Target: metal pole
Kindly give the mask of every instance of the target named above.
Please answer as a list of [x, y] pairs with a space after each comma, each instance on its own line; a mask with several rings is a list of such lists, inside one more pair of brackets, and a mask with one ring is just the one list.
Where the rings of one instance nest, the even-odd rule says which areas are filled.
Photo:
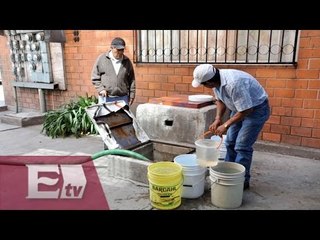
[[40, 109], [41, 113], [45, 113], [46, 111], [46, 104], [44, 90], [39, 88], [38, 91], [39, 95], [39, 99]]
[[16, 113], [18, 113], [18, 106], [17, 91], [17, 87], [16, 86], [12, 87], [14, 88], [14, 96], [16, 109]]

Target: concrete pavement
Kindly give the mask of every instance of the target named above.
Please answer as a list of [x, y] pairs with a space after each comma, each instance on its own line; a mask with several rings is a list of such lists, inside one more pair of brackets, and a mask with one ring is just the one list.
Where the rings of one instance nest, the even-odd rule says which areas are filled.
[[[320, 210], [320, 161], [308, 158], [298, 157], [271, 152], [255, 151], [252, 167], [252, 176], [250, 190], [244, 191], [242, 205], [236, 210]], [[87, 136], [77, 139], [73, 137], [52, 139], [40, 133], [42, 125], [31, 126], [22, 128], [6, 124], [0, 123], [0, 155], [91, 155], [103, 150], [103, 143], [99, 136]], [[110, 155], [98, 158], [94, 161], [108, 201], [110, 208], [114, 210], [140, 210], [153, 209], [149, 200], [149, 189], [147, 184], [131, 180], [127, 178], [111, 177], [109, 163], [113, 162], [119, 162], [119, 156], [112, 156]], [[203, 196], [197, 199], [182, 199], [182, 203], [178, 210], [222, 210], [212, 205], [211, 200], [210, 184], [207, 180], [206, 186], [206, 190]]]

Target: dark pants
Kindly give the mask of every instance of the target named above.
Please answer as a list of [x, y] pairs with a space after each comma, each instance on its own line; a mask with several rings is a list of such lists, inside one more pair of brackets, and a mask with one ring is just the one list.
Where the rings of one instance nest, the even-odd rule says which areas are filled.
[[99, 96], [99, 102], [97, 103], [110, 102], [122, 100], [124, 100], [128, 106], [129, 104], [129, 96], [127, 95], [123, 96], [117, 97], [103, 97]]
[[[249, 183], [250, 177], [250, 170], [252, 161], [253, 149], [253, 145], [257, 139], [259, 134], [263, 127], [265, 122], [267, 121], [270, 115], [270, 109], [268, 99], [261, 104], [253, 108], [255, 109], [241, 121], [231, 125], [227, 132], [227, 136], [225, 141], [225, 145], [227, 150], [225, 161], [231, 162], [235, 162], [243, 165], [246, 169], [245, 176], [245, 181]], [[231, 116], [232, 116], [236, 113], [232, 111]]]

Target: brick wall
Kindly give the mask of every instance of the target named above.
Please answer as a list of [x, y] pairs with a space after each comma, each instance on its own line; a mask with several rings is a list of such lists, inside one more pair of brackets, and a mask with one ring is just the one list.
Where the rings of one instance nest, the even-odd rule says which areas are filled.
[[[263, 65], [219, 65], [218, 68], [234, 68], [246, 71], [256, 77], [269, 94], [271, 107], [271, 116], [265, 125], [260, 136], [261, 140], [283, 143], [316, 148], [320, 148], [320, 30], [301, 30], [297, 66]], [[65, 62], [67, 91], [47, 91], [47, 109], [54, 109], [79, 95], [83, 96], [96, 94], [95, 90], [91, 83], [90, 76], [92, 66], [98, 55], [109, 48], [111, 40], [117, 36], [124, 38], [127, 44], [125, 53], [129, 58], [133, 59], [133, 30], [112, 31], [108, 30], [92, 31], [80, 31], [80, 42], [73, 42], [73, 30], [65, 31], [67, 39], [65, 46]], [[150, 98], [180, 94], [212, 93], [211, 91], [202, 87], [196, 89], [191, 86], [192, 74], [195, 65], [184, 65], [139, 64], [134, 65], [137, 83], [136, 104], [148, 102]], [[0, 67], [4, 84], [6, 105], [14, 107], [14, 101], [9, 79], [13, 79], [9, 57], [9, 52], [5, 37], [0, 36]], [[36, 89], [18, 89], [19, 102], [23, 108], [39, 109]]]

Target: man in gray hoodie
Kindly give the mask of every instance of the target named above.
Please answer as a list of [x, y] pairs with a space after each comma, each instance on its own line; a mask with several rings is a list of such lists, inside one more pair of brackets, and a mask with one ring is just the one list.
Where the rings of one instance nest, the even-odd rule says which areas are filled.
[[125, 45], [125, 41], [121, 38], [117, 37], [112, 40], [110, 50], [105, 53], [101, 54], [97, 59], [93, 67], [91, 75], [91, 79], [93, 84], [97, 90], [99, 97], [99, 103], [104, 102], [108, 102], [120, 100], [124, 100], [128, 105], [132, 105], [135, 97], [135, 76], [133, 67], [132, 63], [128, 57], [124, 55]]

